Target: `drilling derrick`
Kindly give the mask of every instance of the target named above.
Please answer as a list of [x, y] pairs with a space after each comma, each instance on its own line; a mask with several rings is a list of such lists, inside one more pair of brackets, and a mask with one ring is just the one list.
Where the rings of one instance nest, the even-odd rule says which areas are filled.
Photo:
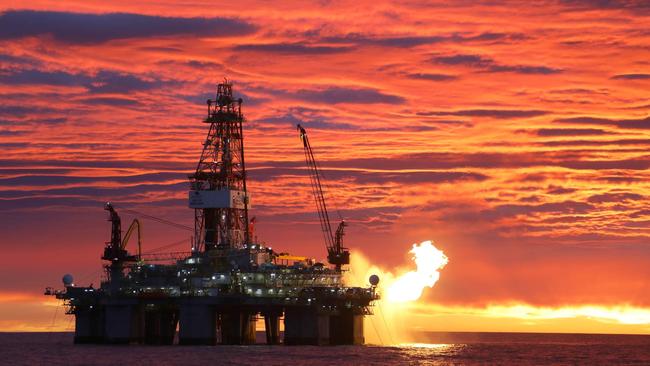
[[207, 252], [217, 249], [239, 249], [249, 242], [248, 215], [249, 197], [246, 188], [246, 173], [244, 159], [243, 132], [242, 124], [243, 120], [241, 109], [242, 99], [234, 99], [232, 93], [232, 84], [226, 81], [218, 86], [215, 100], [208, 100], [208, 115], [204, 122], [210, 125], [199, 162], [194, 174], [190, 175], [189, 207], [195, 209], [195, 239], [193, 247], [194, 253], [203, 250]]

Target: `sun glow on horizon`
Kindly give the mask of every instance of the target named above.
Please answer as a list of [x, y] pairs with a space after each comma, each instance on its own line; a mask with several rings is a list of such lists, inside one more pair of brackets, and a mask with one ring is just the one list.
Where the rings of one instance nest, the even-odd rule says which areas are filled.
[[612, 322], [627, 325], [637, 325], [650, 324], [650, 309], [628, 305], [616, 305], [612, 306], [598, 305], [583, 305], [552, 307], [541, 307], [525, 304], [515, 304], [513, 305], [490, 305], [484, 308], [461, 308], [443, 306], [450, 311], [458, 311], [459, 314], [476, 315], [503, 318], [514, 318], [536, 320], [578, 318], [581, 317], [603, 322]]

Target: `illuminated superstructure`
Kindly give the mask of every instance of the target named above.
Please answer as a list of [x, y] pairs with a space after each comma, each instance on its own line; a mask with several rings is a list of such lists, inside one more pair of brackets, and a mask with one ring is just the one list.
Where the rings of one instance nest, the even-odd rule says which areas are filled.
[[[348, 287], [343, 283], [341, 266], [348, 263], [348, 253], [340, 244], [342, 229], [337, 244], [327, 242], [328, 257], [333, 267], [307, 258], [278, 253], [253, 240], [249, 227], [250, 196], [246, 188], [246, 172], [244, 158], [242, 99], [233, 99], [232, 84], [225, 82], [218, 85], [215, 100], [208, 100], [208, 115], [205, 121], [210, 127], [196, 171], [190, 175], [189, 207], [195, 211], [194, 237], [190, 252], [149, 255], [141, 253], [140, 221], [135, 220], [122, 240], [121, 221], [114, 205], [106, 204], [112, 226], [111, 241], [107, 243], [102, 258], [107, 261], [107, 276], [99, 288], [76, 286], [69, 274], [64, 277], [65, 290], [46, 289], [46, 294], [65, 300], [69, 314], [75, 314], [75, 343], [218, 344], [255, 344], [257, 320], [263, 317], [267, 344], [363, 344], [363, 317], [370, 314], [371, 302], [377, 299], [376, 282], [367, 287]], [[138, 254], [128, 253], [127, 243], [134, 229], [138, 230]], [[280, 323], [284, 320], [284, 337], [280, 331]]]

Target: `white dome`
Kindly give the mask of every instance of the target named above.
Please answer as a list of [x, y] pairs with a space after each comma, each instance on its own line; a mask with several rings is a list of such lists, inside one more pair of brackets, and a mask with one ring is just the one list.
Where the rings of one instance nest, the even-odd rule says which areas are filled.
[[380, 280], [378, 275], [374, 274], [369, 277], [369, 281], [371, 285], [376, 286], [377, 286]]
[[63, 283], [65, 286], [69, 286], [73, 284], [73, 276], [70, 274], [65, 274], [62, 279]]

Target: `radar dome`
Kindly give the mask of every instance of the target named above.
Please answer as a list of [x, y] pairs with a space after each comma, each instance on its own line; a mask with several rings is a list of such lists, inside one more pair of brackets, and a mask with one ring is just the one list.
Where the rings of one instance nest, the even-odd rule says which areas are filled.
[[73, 283], [73, 276], [70, 274], [65, 274], [62, 279], [64, 285], [67, 286], [71, 286]]
[[370, 276], [369, 279], [370, 284], [374, 286], [377, 286], [380, 280], [379, 278], [380, 277], [375, 274], [374, 274]]

